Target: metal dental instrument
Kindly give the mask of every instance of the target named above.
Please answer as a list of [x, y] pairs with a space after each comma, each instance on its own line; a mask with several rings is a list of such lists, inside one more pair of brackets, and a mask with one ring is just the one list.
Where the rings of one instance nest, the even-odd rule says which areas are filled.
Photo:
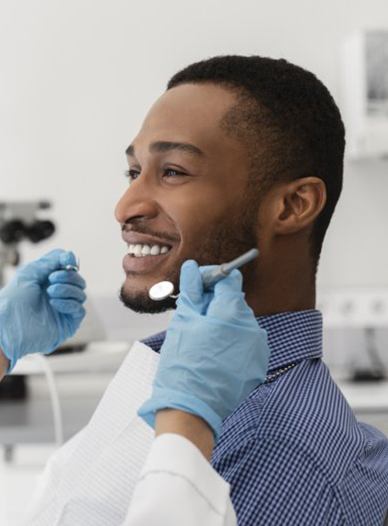
[[63, 270], [70, 271], [78, 272], [80, 267], [80, 261], [78, 257], [77, 262], [77, 264], [75, 265], [66, 265]]
[[79, 270], [77, 266], [73, 265], [66, 265], [65, 268], [65, 270], [69, 271], [73, 271], [78, 272], [78, 270]]
[[[202, 275], [203, 284], [205, 289], [209, 288], [209, 287], [225, 277], [233, 270], [238, 268], [254, 259], [259, 255], [259, 251], [256, 249], [252, 249], [228, 263], [224, 263], [211, 270], [206, 271]], [[175, 298], [179, 295], [173, 295], [174, 289], [173, 283], [169, 281], [161, 281], [150, 288], [149, 293], [150, 298], [155, 301], [160, 301], [170, 297]]]
[[238, 268], [253, 260], [259, 255], [259, 251], [256, 249], [252, 249], [245, 253], [228, 263], [224, 263], [215, 268], [215, 269], [204, 272], [202, 276], [204, 287], [206, 289], [228, 275], [233, 270]]

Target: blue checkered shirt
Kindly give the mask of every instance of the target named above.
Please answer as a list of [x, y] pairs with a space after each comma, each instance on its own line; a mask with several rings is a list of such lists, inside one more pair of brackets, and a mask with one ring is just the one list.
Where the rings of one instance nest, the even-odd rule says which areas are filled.
[[[322, 316], [316, 309], [292, 313], [283, 313], [258, 318], [259, 325], [267, 331], [271, 353], [267, 381], [256, 388], [242, 404], [224, 421], [222, 433], [213, 453], [212, 465], [231, 486], [231, 497], [238, 519], [238, 526], [307, 525], [382, 526], [388, 509], [388, 440], [380, 431], [366, 424], [359, 423], [336, 385], [322, 359]], [[158, 353], [166, 333], [161, 333], [143, 341]]]

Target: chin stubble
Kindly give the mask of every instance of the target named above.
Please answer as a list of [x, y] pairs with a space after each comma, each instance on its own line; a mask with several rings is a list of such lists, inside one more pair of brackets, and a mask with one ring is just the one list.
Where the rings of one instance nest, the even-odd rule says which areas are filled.
[[120, 301], [129, 309], [137, 313], [158, 314], [176, 308], [176, 300], [172, 298], [167, 298], [161, 301], [153, 301], [148, 295], [148, 291], [133, 293], [129, 293], [125, 291], [125, 287], [124, 284], [121, 288], [119, 296]]

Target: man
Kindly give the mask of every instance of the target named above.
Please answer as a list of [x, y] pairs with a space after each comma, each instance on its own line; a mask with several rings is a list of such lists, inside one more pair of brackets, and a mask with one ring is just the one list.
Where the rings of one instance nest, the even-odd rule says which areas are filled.
[[[322, 362], [322, 320], [315, 308], [315, 276], [323, 239], [341, 191], [344, 147], [344, 130], [339, 112], [327, 89], [310, 73], [283, 60], [233, 56], [213, 58], [190, 66], [172, 77], [167, 90], [150, 110], [138, 135], [127, 149], [130, 185], [115, 211], [130, 253], [124, 259], [126, 279], [121, 292], [122, 302], [137, 312], [156, 312], [176, 306], [173, 298], [157, 304], [148, 298], [148, 288], [163, 278], [173, 281], [178, 293], [178, 277], [182, 262], [193, 258], [201, 265], [226, 261], [257, 245], [260, 250], [259, 260], [243, 269], [245, 298], [268, 335], [271, 354], [266, 382], [255, 389], [224, 422], [212, 459], [213, 466], [231, 486], [231, 497], [240, 526], [282, 524], [381, 525], [388, 508], [388, 440], [373, 427], [358, 423]], [[164, 340], [164, 334], [152, 337], [127, 358], [107, 392], [89, 426], [57, 455], [48, 468], [50, 482], [32, 524], [49, 524], [48, 513], [73, 525], [89, 500], [90, 524], [104, 524], [105, 505], [100, 495], [110, 496], [109, 524], [119, 524], [131, 498], [134, 473], [139, 472], [153, 435], [134, 417], [138, 409], [150, 395], [149, 386], [157, 367], [157, 354]], [[81, 475], [74, 476], [76, 465]]]
[[[321, 361], [321, 318], [315, 307], [315, 275], [323, 238], [342, 188], [344, 129], [337, 107], [325, 87], [311, 74], [286, 62], [256, 57], [217, 57], [188, 67], [171, 78], [166, 92], [154, 105], [128, 151], [130, 187], [118, 205], [116, 215], [123, 228], [123, 236], [136, 256], [150, 245], [166, 246], [169, 252], [152, 258], [127, 256], [124, 262], [127, 278], [122, 290], [122, 301], [135, 310], [149, 312], [171, 306], [172, 299], [161, 305], [149, 301], [147, 290], [156, 281], [167, 278], [176, 283], [180, 263], [192, 256], [201, 264], [226, 261], [257, 244], [261, 252], [258, 263], [243, 271], [246, 299], [269, 334], [273, 381], [259, 388], [224, 423], [223, 433], [213, 455], [213, 465], [231, 485], [233, 502], [240, 524], [274, 524], [278, 523], [315, 524], [379, 524], [388, 506], [388, 443], [382, 434], [368, 426], [358, 424]], [[150, 342], [157, 350], [159, 342], [155, 339]]]

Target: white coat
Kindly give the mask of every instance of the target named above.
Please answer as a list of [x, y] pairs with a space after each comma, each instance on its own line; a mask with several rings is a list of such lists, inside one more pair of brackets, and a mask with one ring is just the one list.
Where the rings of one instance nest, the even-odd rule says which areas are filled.
[[177, 435], [165, 434], [154, 440], [154, 432], [137, 415], [137, 408], [150, 396], [152, 383], [160, 356], [141, 342], [136, 342], [108, 387], [89, 424], [54, 454], [48, 463], [24, 523], [29, 526], [198, 526], [235, 526], [236, 518], [229, 496], [229, 485], [217, 474], [195, 446], [187, 440]]

